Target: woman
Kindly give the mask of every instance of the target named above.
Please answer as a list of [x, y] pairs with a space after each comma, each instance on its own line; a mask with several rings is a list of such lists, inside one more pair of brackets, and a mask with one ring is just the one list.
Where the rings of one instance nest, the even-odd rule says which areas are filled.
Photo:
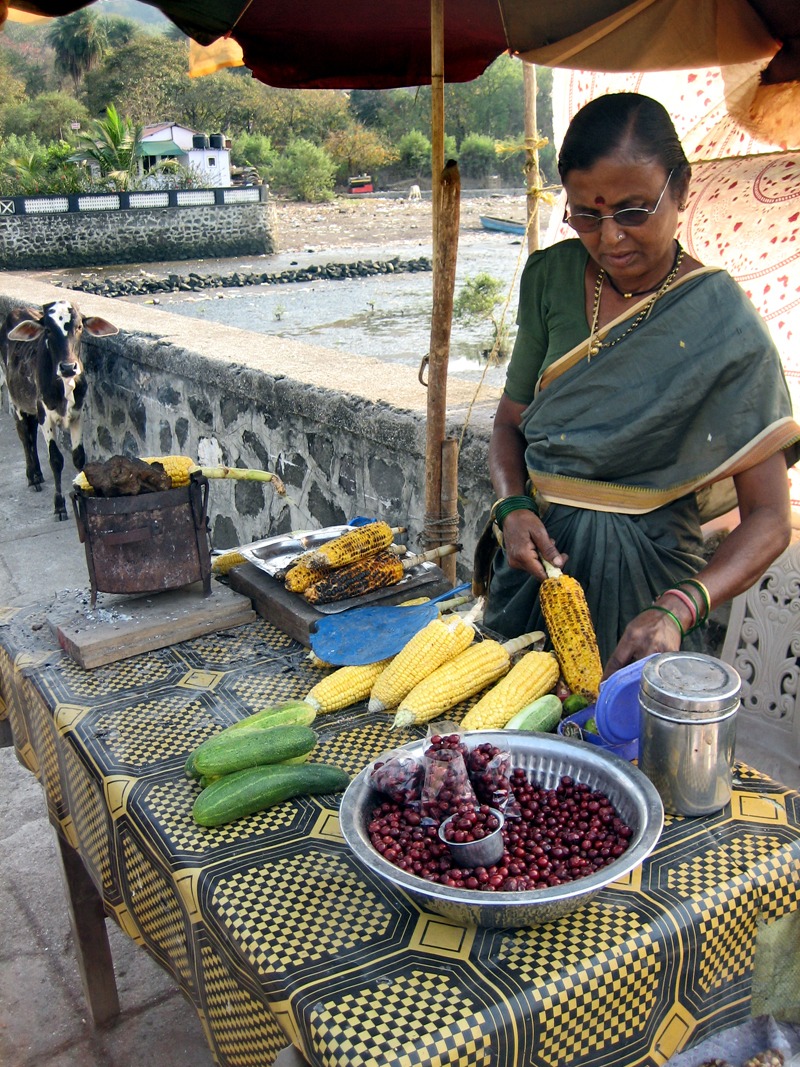
[[[607, 675], [648, 653], [699, 647], [697, 630], [712, 608], [748, 588], [790, 542], [790, 512], [787, 469], [796, 459], [800, 428], [794, 420], [778, 353], [754, 308], [727, 272], [704, 267], [682, 249], [675, 238], [679, 212], [685, 206], [691, 170], [667, 111], [656, 101], [635, 93], [600, 96], [576, 114], [565, 136], [558, 165], [568, 204], [565, 220], [578, 236], [531, 255], [521, 280], [518, 333], [490, 445], [490, 473], [498, 499], [493, 508], [494, 532], [502, 544], [492, 563], [485, 623], [508, 637], [539, 627], [538, 585], [545, 576], [542, 558], [576, 576], [584, 586]], [[705, 564], [701, 523], [739, 503], [740, 522]]]

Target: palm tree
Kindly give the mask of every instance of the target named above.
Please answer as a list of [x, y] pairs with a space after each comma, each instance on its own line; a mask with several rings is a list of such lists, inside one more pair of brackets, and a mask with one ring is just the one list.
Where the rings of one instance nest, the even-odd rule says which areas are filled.
[[109, 50], [105, 22], [90, 10], [83, 9], [63, 17], [55, 19], [47, 35], [48, 42], [55, 50], [55, 65], [57, 72], [72, 79], [75, 89], [79, 87], [85, 73], [95, 67]]
[[139, 156], [137, 151], [142, 135], [142, 125], [132, 123], [121, 117], [112, 103], [106, 107], [106, 119], [95, 119], [88, 130], [80, 134], [77, 152], [71, 157], [73, 161], [92, 162], [98, 166], [103, 177], [117, 190], [128, 190], [137, 184]]

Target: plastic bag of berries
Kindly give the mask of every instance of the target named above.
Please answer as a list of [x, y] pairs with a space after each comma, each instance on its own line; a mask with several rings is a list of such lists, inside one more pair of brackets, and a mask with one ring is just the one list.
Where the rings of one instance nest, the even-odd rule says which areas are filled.
[[391, 800], [402, 805], [419, 805], [422, 795], [424, 776], [423, 760], [402, 749], [393, 749], [383, 754], [373, 762], [368, 776], [371, 786], [385, 794]]
[[511, 753], [498, 748], [489, 741], [477, 745], [468, 753], [467, 766], [473, 788], [479, 802], [494, 808], [510, 818], [519, 817], [520, 808], [512, 790], [512, 777], [513, 769]]
[[431, 820], [439, 824], [461, 807], [477, 804], [467, 767], [468, 750], [456, 725], [448, 722], [440, 722], [429, 727], [423, 750], [422, 760], [424, 771], [421, 812], [424, 820]]

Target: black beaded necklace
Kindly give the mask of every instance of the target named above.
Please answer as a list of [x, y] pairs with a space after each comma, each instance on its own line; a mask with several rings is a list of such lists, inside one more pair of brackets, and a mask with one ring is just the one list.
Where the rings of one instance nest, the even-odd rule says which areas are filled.
[[658, 291], [664, 283], [676, 269], [682, 250], [680, 243], [676, 240], [676, 250], [674, 259], [671, 268], [661, 280], [652, 287], [636, 291], [625, 291], [620, 289], [616, 284], [610, 274], [604, 272], [611, 286], [617, 294], [626, 299], [630, 299], [636, 296]]

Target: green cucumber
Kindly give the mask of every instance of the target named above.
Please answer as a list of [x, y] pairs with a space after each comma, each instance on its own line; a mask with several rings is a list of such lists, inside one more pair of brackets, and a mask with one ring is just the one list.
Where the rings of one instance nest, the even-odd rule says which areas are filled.
[[533, 701], [520, 711], [506, 724], [505, 729], [545, 732], [554, 731], [561, 719], [562, 703], [556, 694], [546, 694]]
[[201, 777], [199, 773], [196, 770], [194, 763], [195, 749], [188, 756], [184, 765], [184, 770], [185, 776], [189, 779], [197, 779]]
[[263, 730], [255, 729], [236, 731], [225, 731], [203, 742], [193, 753], [193, 767], [198, 776], [214, 776], [225, 775], [251, 767], [266, 764], [276, 764], [310, 752], [316, 744], [317, 734], [307, 726], [287, 725]]
[[234, 730], [255, 728], [264, 729], [285, 725], [297, 725], [310, 726], [316, 716], [316, 711], [304, 701], [291, 701], [279, 706], [265, 708], [227, 727], [226, 730]]
[[586, 697], [579, 693], [573, 693], [563, 700], [562, 705], [563, 716], [569, 716], [575, 714], [589, 706], [589, 701]]
[[333, 765], [312, 763], [303, 765], [276, 765], [251, 767], [228, 775], [214, 782], [201, 792], [194, 802], [192, 813], [195, 823], [204, 827], [222, 826], [297, 796], [342, 792], [351, 780], [345, 771]]

